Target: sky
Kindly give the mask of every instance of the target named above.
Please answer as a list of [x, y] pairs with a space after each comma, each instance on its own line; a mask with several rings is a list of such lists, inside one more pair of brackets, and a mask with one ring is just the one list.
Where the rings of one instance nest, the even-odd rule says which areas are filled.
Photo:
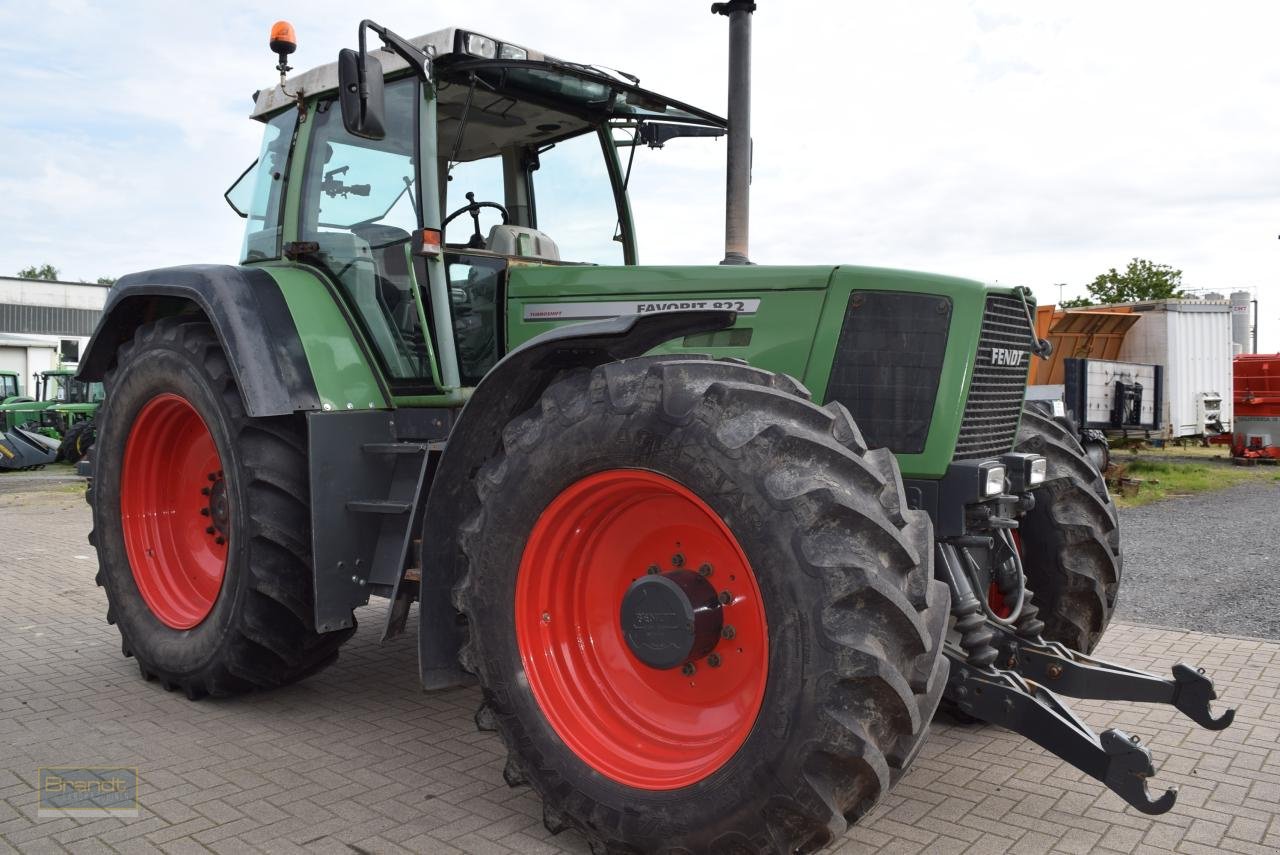
[[[1280, 351], [1280, 112], [1274, 108], [1280, 83], [1280, 5], [1262, 2], [1051, 2], [1000, 0], [877, 3], [818, 0], [761, 0], [754, 21], [752, 260], [762, 264], [841, 263], [910, 268], [1033, 287], [1042, 303], [1079, 295], [1095, 276], [1136, 256], [1181, 269], [1186, 288], [1222, 291], [1251, 288], [1260, 302], [1260, 350]], [[0, 275], [47, 261], [73, 281], [186, 262], [235, 262], [243, 224], [221, 195], [256, 155], [261, 126], [247, 118], [253, 91], [276, 82], [267, 34], [275, 19], [289, 19], [299, 34], [298, 69], [329, 62], [354, 42], [363, 15], [410, 36], [457, 24], [574, 61], [601, 64], [636, 74], [646, 87], [723, 115], [726, 98], [727, 24], [702, 0], [606, 3], [595, 0], [423, 2], [101, 2], [0, 0], [0, 74], [9, 81], [0, 126]], [[723, 255], [724, 141], [677, 140], [638, 159], [632, 184], [642, 263], [716, 263]]]

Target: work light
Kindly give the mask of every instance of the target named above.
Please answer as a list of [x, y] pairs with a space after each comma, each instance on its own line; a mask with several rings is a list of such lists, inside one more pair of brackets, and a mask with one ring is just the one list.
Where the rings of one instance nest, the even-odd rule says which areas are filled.
[[480, 34], [468, 33], [464, 35], [464, 47], [466, 52], [474, 56], [489, 59], [495, 59], [498, 55], [498, 45], [496, 41]]
[[1010, 452], [1000, 458], [1007, 471], [1011, 493], [1023, 493], [1043, 483], [1047, 476], [1047, 458], [1041, 455], [1029, 453]]
[[1004, 465], [997, 464], [986, 467], [981, 470], [981, 482], [982, 496], [985, 498], [1000, 495], [1004, 489], [1006, 474], [1006, 469]]

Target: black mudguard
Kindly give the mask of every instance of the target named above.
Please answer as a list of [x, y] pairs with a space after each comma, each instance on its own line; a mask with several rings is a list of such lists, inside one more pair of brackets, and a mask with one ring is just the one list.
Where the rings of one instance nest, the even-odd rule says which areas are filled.
[[275, 280], [263, 269], [225, 265], [188, 265], [125, 275], [112, 287], [101, 318], [82, 359], [77, 376], [83, 380], [100, 380], [114, 362], [117, 348], [132, 337], [138, 326], [158, 318], [198, 309], [213, 327], [236, 377], [248, 414], [253, 417], [279, 416], [299, 411], [320, 409], [321, 404], [293, 317]]
[[559, 327], [529, 341], [506, 355], [481, 381], [455, 423], [428, 495], [424, 519], [419, 638], [421, 678], [425, 689], [441, 689], [470, 682], [456, 659], [467, 630], [452, 603], [452, 592], [464, 560], [458, 545], [458, 529], [479, 508], [472, 482], [477, 471], [500, 445], [502, 429], [513, 417], [532, 406], [557, 376], [569, 369], [586, 368], [643, 354], [676, 337], [727, 328], [735, 322], [736, 313], [725, 311], [686, 311], [637, 316], [633, 315]]

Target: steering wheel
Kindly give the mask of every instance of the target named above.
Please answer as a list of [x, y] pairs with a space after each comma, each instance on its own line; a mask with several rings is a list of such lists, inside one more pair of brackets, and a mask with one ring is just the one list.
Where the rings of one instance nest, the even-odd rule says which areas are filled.
[[442, 231], [447, 228], [450, 222], [464, 213], [469, 213], [473, 219], [473, 234], [466, 245], [470, 249], [485, 249], [485, 240], [481, 233], [479, 219], [481, 209], [486, 207], [498, 210], [501, 214], [503, 225], [509, 224], [509, 217], [507, 209], [499, 203], [486, 201], [476, 202], [474, 192], [465, 193], [469, 205], [464, 206], [449, 214], [445, 219], [442, 225]]

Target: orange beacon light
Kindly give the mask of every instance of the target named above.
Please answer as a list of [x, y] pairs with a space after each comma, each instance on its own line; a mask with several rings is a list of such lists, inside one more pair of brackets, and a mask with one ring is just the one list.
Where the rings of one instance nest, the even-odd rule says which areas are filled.
[[271, 28], [269, 45], [271, 50], [278, 55], [280, 61], [277, 67], [282, 75], [290, 69], [287, 63], [287, 57], [296, 50], [297, 45], [295, 32], [293, 26], [288, 21], [278, 21]]

